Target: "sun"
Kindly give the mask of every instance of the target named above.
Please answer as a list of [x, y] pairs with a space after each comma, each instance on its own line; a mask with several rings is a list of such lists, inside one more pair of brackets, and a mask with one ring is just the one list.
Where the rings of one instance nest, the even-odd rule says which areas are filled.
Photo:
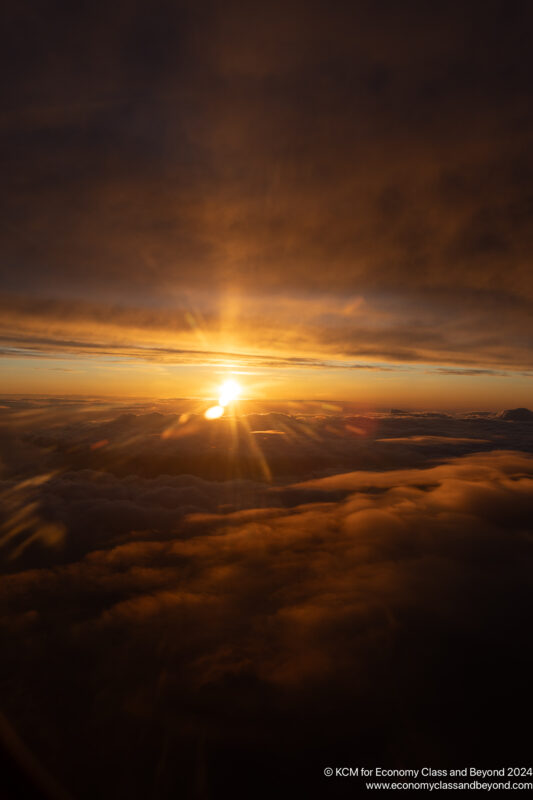
[[219, 403], [220, 406], [225, 407], [236, 400], [241, 393], [242, 389], [238, 382], [233, 379], [229, 379], [224, 382], [220, 388]]
[[219, 404], [208, 408], [204, 415], [207, 419], [211, 420], [220, 418], [224, 413], [227, 406], [230, 405], [236, 401], [242, 392], [242, 387], [235, 379], [228, 379], [220, 386], [219, 393]]

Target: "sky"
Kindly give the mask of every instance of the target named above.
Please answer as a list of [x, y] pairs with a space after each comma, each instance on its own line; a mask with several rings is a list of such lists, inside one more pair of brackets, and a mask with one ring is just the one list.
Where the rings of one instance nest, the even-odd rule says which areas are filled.
[[[501, 1], [300, 0], [114, 0], [21, 0], [5, 5], [0, 33], [2, 203], [0, 225], [0, 794], [4, 800], [281, 800], [367, 797], [363, 778], [329, 776], [328, 769], [486, 769], [530, 765], [533, 655], [533, 403], [531, 397], [533, 155], [533, 3]], [[506, 788], [533, 788], [527, 772]]]
[[16, 3], [7, 7], [1, 52], [5, 89], [1, 112], [3, 193], [1, 220], [0, 347], [3, 391], [14, 394], [208, 397], [219, 374], [240, 373], [249, 398], [348, 399], [367, 408], [401, 404], [414, 408], [498, 409], [527, 405], [531, 384], [531, 135], [531, 8], [525, 3], [338, 2], [229, 2]]

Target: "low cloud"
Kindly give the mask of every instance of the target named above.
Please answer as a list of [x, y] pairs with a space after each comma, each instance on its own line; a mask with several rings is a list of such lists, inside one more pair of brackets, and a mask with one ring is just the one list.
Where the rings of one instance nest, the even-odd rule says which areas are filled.
[[[465, 755], [486, 761], [525, 756], [526, 744], [516, 733], [521, 712], [510, 699], [528, 691], [533, 660], [530, 639], [533, 555], [530, 522], [533, 509], [533, 460], [528, 453], [494, 449], [447, 459], [390, 469], [364, 469], [290, 482], [212, 481], [190, 475], [120, 476], [108, 472], [81, 470], [50, 475], [31, 485], [11, 484], [11, 496], [31, 492], [42, 517], [64, 525], [66, 540], [51, 547], [37, 542], [11, 561], [1, 587], [4, 657], [0, 673], [9, 690], [3, 710], [48, 769], [79, 797], [100, 797], [191, 794], [199, 781], [204, 797], [221, 794], [236, 758], [244, 766], [233, 783], [236, 794], [243, 797], [256, 769], [268, 762], [265, 793], [285, 775], [286, 786], [307, 786], [312, 797], [324, 764], [347, 759], [355, 747], [358, 759], [370, 764], [463, 763]], [[408, 417], [400, 426], [430, 426], [440, 431], [466, 425], [465, 421]], [[505, 420], [469, 420], [501, 435]], [[451, 438], [452, 446], [480, 446], [475, 441]], [[305, 421], [318, 436], [326, 421]], [[265, 437], [285, 447], [287, 436]]]

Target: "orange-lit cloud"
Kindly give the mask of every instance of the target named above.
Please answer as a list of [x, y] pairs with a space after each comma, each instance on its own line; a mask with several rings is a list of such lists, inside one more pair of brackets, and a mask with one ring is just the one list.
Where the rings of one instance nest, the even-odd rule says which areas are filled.
[[[85, 502], [84, 522], [66, 559], [43, 568], [15, 561], [2, 583], [4, 657], [0, 672], [14, 686], [5, 708], [42, 758], [68, 786], [77, 788], [88, 763], [99, 781], [108, 776], [104, 798], [116, 791], [124, 774], [139, 779], [145, 758], [150, 769], [159, 761], [163, 739], [170, 734], [176, 756], [159, 769], [174, 786], [196, 771], [186, 752], [204, 735], [212, 756], [247, 751], [261, 762], [282, 764], [289, 740], [296, 758], [311, 748], [339, 747], [348, 736], [370, 758], [392, 751], [403, 758], [457, 757], [475, 742], [482, 749], [520, 747], [510, 723], [517, 711], [508, 707], [509, 692], [528, 687], [533, 656], [529, 642], [531, 549], [529, 529], [533, 491], [533, 462], [527, 454], [500, 452], [473, 455], [428, 468], [337, 475], [285, 488], [289, 493], [267, 508], [254, 504], [253, 485], [241, 510], [220, 508], [222, 485], [184, 476], [179, 479], [95, 478], [89, 473], [67, 476], [51, 490], [56, 515]], [[26, 691], [32, 692], [32, 714], [47, 722], [46, 738], [32, 736], [31, 719], [23, 714]], [[153, 751], [142, 746], [146, 724], [160, 731]], [[116, 734], [127, 747], [114, 755], [113, 770], [109, 770], [109, 749]], [[296, 784], [299, 771], [286, 768], [286, 781]], [[88, 732], [84, 696], [89, 696], [91, 728]], [[75, 721], [76, 735], [68, 734], [67, 718]], [[54, 762], [56, 747], [70, 757]], [[171, 735], [176, 718], [187, 722]], [[211, 781], [224, 780], [209, 768]]]

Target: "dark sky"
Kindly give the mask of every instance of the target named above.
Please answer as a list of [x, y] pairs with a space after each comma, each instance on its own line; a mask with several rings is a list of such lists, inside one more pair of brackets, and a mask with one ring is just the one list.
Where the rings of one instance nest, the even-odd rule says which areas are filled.
[[[4, 13], [1, 55], [5, 92], [1, 112], [3, 164], [1, 334], [6, 345], [50, 352], [89, 341], [95, 325], [108, 325], [98, 341], [124, 346], [170, 332], [175, 346], [188, 343], [187, 308], [200, 313], [210, 349], [217, 349], [216, 333], [231, 316], [233, 350], [322, 356], [523, 369], [530, 365], [531, 319], [532, 104], [531, 98], [533, 7], [526, 2], [284, 2], [218, 2], [10, 3]], [[280, 348], [279, 328], [287, 340]]]

